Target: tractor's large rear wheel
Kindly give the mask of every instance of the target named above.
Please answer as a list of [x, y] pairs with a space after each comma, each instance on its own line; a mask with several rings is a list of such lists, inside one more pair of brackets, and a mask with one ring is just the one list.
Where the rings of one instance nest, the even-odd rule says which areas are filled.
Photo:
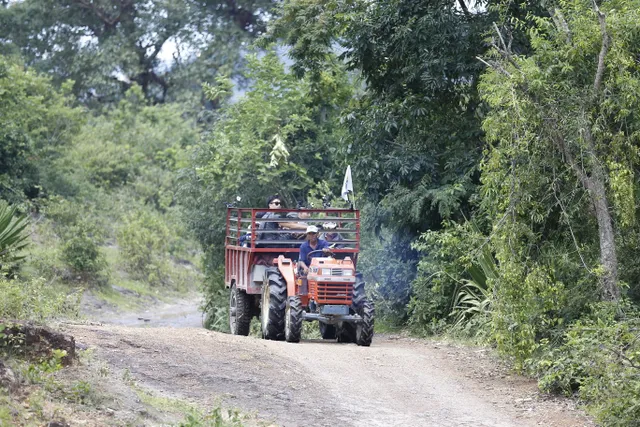
[[287, 291], [286, 284], [278, 268], [266, 268], [262, 290], [261, 311], [261, 322], [263, 338], [273, 340], [280, 340], [284, 339], [285, 319], [285, 314], [287, 298]]
[[229, 307], [229, 321], [231, 333], [235, 335], [241, 335], [246, 336], [249, 334], [251, 317], [252, 317], [251, 301], [250, 297], [243, 291], [238, 289], [235, 283], [231, 288], [230, 292]]
[[285, 319], [285, 338], [287, 342], [292, 342], [296, 343], [300, 341], [302, 331], [303, 311], [301, 301], [298, 296], [289, 297], [289, 301], [286, 308]]
[[375, 312], [373, 303], [365, 299], [357, 310], [357, 313], [361, 316], [362, 320], [356, 324], [355, 339], [358, 346], [370, 346], [374, 332], [374, 322]]
[[335, 339], [336, 337], [336, 327], [333, 325], [329, 325], [325, 323], [321, 322], [319, 322], [319, 327], [320, 333], [323, 339]]

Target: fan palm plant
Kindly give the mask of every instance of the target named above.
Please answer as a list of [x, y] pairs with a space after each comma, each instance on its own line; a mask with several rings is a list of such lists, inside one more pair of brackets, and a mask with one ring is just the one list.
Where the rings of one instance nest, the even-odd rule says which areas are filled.
[[18, 256], [17, 252], [27, 246], [28, 234], [25, 233], [28, 221], [25, 215], [16, 214], [18, 208], [6, 205], [4, 206], [0, 205], [0, 268], [9, 263], [17, 261], [25, 257]]
[[487, 282], [488, 279], [496, 280], [499, 278], [498, 271], [495, 261], [489, 249], [485, 245], [482, 249], [476, 261], [468, 270], [471, 280], [467, 280], [461, 281], [454, 298], [451, 312], [451, 316], [455, 316], [455, 325], [458, 325], [464, 321], [469, 319], [475, 315], [488, 313], [491, 309], [492, 295]]

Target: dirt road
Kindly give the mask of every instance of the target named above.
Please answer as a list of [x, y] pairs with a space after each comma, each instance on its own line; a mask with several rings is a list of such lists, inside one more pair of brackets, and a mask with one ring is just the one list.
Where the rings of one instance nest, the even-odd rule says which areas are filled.
[[332, 342], [310, 341], [294, 344], [221, 334], [195, 327], [137, 327], [103, 324], [66, 327], [79, 343], [95, 349], [96, 356], [107, 363], [112, 371], [126, 371], [142, 386], [161, 396], [186, 399], [204, 408], [220, 405], [256, 413], [258, 418], [283, 426], [578, 426], [593, 425], [569, 400], [540, 397], [533, 381], [512, 375], [485, 350], [468, 348], [430, 341], [390, 336], [376, 337], [370, 349]]

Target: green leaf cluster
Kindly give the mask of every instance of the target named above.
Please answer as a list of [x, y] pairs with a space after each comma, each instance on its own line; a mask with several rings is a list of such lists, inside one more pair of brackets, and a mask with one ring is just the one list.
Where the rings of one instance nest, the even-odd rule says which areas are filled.
[[71, 107], [71, 99], [63, 93], [54, 90], [49, 79], [36, 73], [31, 69], [25, 69], [21, 63], [0, 55], [0, 198], [13, 202], [21, 202], [26, 198], [39, 196], [43, 180], [42, 173], [59, 154], [81, 124], [81, 111]]
[[540, 385], [543, 390], [561, 392], [571, 396], [575, 391], [589, 406], [590, 410], [603, 425], [612, 426], [626, 426], [635, 424], [640, 416], [640, 361], [640, 314], [627, 302], [620, 305], [607, 303], [594, 304], [587, 316], [570, 326], [566, 331], [563, 344], [546, 352], [536, 362], [532, 369], [540, 375]]
[[273, 2], [269, 0], [255, 0], [238, 2], [187, 0], [135, 0], [115, 3], [109, 0], [82, 2], [71, 0], [25, 0], [0, 7], [0, 37], [3, 41], [0, 53], [20, 55], [36, 69], [53, 77], [57, 85], [69, 79], [74, 81], [73, 92], [86, 105], [99, 106], [116, 102], [135, 84], [139, 85], [147, 98], [156, 102], [175, 101], [199, 102], [199, 82], [215, 77], [219, 72], [235, 71], [235, 67], [242, 63], [240, 52], [244, 44], [264, 30], [265, 20]]
[[170, 236], [170, 231], [164, 222], [156, 215], [145, 212], [126, 217], [117, 234], [117, 241], [121, 251], [122, 260], [131, 274], [135, 277], [151, 283], [168, 284], [169, 276], [168, 268], [163, 256], [168, 250], [168, 243]]
[[54, 288], [43, 278], [28, 280], [7, 279], [3, 275], [0, 279], [0, 318], [11, 319], [31, 320], [39, 322], [47, 321], [55, 318], [74, 317], [78, 315], [79, 309], [79, 294], [75, 293], [67, 295]]
[[18, 215], [18, 208], [15, 206], [10, 206], [0, 201], [0, 272], [6, 268], [8, 263], [12, 263], [18, 261], [23, 258], [16, 253], [25, 248], [29, 244], [28, 235], [25, 230], [29, 223], [25, 215]]

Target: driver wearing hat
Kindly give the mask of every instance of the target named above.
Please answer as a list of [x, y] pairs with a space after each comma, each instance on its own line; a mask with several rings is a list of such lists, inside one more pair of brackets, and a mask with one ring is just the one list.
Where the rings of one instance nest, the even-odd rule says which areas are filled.
[[330, 244], [325, 240], [318, 238], [318, 228], [313, 225], [309, 225], [306, 229], [306, 240], [300, 247], [298, 266], [302, 268], [304, 273], [307, 274], [309, 269], [306, 263], [310, 263], [311, 258], [317, 257], [321, 257], [330, 252]]

